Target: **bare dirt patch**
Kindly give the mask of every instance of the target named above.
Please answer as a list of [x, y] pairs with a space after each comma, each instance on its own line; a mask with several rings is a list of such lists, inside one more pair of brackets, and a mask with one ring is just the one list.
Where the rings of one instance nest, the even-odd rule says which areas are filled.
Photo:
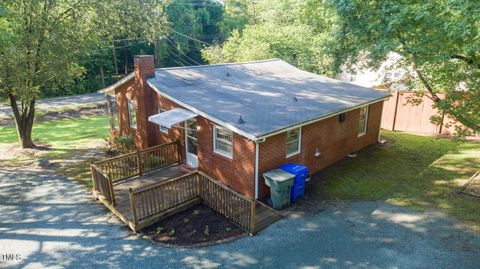
[[15, 144], [8, 144], [0, 145], [0, 160], [10, 160], [18, 158], [31, 158], [40, 156], [50, 151], [50, 145], [45, 144], [38, 142], [34, 142], [36, 146], [33, 148], [22, 149], [19, 145]]
[[245, 232], [231, 221], [203, 204], [199, 204], [185, 211], [178, 213], [143, 230], [142, 233], [155, 242], [173, 245], [186, 246], [209, 244], [213, 244], [219, 242], [227, 241], [238, 237]]

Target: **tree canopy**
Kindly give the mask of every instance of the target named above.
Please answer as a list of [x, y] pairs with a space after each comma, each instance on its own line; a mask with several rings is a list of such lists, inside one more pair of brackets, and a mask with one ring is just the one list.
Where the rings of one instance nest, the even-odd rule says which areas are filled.
[[425, 94], [435, 101], [435, 106], [474, 131], [480, 131], [480, 22], [477, 17], [480, 12], [480, 1], [449, 1], [427, 0], [421, 2], [408, 0], [396, 1], [377, 1], [358, 0], [354, 1], [334, 1], [333, 5], [337, 13], [340, 32], [338, 46], [334, 56], [341, 62], [356, 62], [362, 55], [367, 57], [366, 66], [378, 66], [387, 56], [389, 52], [395, 52], [403, 56], [397, 64], [406, 70], [411, 70], [402, 79], [409, 87], [418, 91], [419, 95]]
[[[0, 20], [0, 41], [2, 45], [0, 49], [0, 92], [9, 99], [15, 119], [20, 141], [22, 147], [32, 147], [31, 133], [35, 111], [35, 100], [43, 92], [59, 87], [71, 84], [86, 71], [79, 63], [81, 58], [95, 53], [102, 48], [104, 44], [116, 36], [133, 37], [142, 37], [152, 39], [166, 29], [164, 16], [157, 0], [108, 0], [104, 1], [86, 0], [48, 0], [44, 1], [28, 0], [29, 1], [4, 0], [1, 7]], [[138, 29], [147, 29], [139, 32]]]
[[435, 106], [474, 131], [480, 131], [480, 23], [478, 16], [480, 12], [480, 1], [458, 1], [436, 0], [414, 1], [410, 0], [390, 1], [386, 0], [374, 1], [365, 0], [341, 1], [327, 0], [323, 1], [309, 0], [267, 0], [258, 2], [255, 22], [247, 24], [242, 31], [234, 31], [224, 44], [208, 47], [202, 51], [206, 60], [213, 63], [256, 60], [279, 57], [300, 68], [322, 74], [333, 76], [343, 67], [352, 65], [377, 68], [392, 51], [402, 56], [397, 65], [407, 71], [400, 81], [420, 95], [425, 94], [435, 101]]

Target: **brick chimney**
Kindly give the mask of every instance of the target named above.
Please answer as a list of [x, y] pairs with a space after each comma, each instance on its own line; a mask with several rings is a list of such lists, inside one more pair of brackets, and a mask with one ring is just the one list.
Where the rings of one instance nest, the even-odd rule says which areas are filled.
[[147, 130], [156, 127], [147, 121], [150, 115], [156, 114], [156, 93], [148, 85], [146, 81], [147, 78], [155, 75], [154, 64], [154, 56], [150, 55], [135, 55], [134, 60], [135, 91], [137, 98], [137, 133], [140, 137], [141, 142], [139, 146], [141, 148], [149, 147], [154, 145], [155, 139], [151, 132]]
[[134, 64], [135, 80], [139, 82], [140, 79], [145, 80], [146, 77], [155, 75], [154, 74], [154, 56], [152, 55], [135, 55], [134, 58]]

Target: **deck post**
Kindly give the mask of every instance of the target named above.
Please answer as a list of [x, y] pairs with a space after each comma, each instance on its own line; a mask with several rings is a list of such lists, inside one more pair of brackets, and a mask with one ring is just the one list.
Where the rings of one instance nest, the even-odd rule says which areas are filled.
[[138, 167], [138, 173], [141, 177], [142, 173], [142, 170], [140, 156], [140, 152], [137, 148], [136, 155], [136, 160]]
[[95, 176], [96, 174], [95, 175], [94, 169], [92, 165], [93, 165], [93, 161], [90, 160], [89, 164], [90, 166], [90, 170], [92, 175], [93, 191], [94, 192], [98, 190], [97, 188], [97, 184]]
[[116, 204], [114, 190], [112, 181], [110, 177], [110, 176], [107, 175], [106, 179], [107, 179], [110, 195], [111, 202], [112, 206], [115, 206]]
[[195, 175], [196, 192], [196, 194], [200, 197], [201, 197], [200, 182], [200, 177], [201, 175], [199, 173], [198, 171]]
[[135, 204], [135, 198], [133, 193], [133, 189], [131, 188], [129, 188], [129, 193], [130, 203], [132, 214], [132, 219], [135, 226], [136, 226], [137, 222], [137, 214]]
[[180, 140], [178, 138], [175, 140], [176, 148], [175, 146], [176, 153], [177, 163], [180, 163], [181, 162], [180, 149], [179, 151], [180, 145]]
[[250, 207], [250, 212], [249, 229], [249, 235], [252, 237], [255, 231], [255, 227], [256, 205], [256, 200], [254, 199], [252, 199]]

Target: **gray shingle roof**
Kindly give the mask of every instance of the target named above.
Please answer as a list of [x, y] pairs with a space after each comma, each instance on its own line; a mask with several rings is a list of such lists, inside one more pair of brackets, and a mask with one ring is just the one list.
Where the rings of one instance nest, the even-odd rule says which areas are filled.
[[301, 70], [279, 59], [265, 61], [186, 67], [156, 69], [154, 77], [147, 78], [148, 84], [162, 95], [172, 98], [197, 113], [209, 117], [218, 123], [255, 140], [268, 134], [365, 104], [388, 97], [387, 93], [370, 89], [353, 84], [332, 79]]

